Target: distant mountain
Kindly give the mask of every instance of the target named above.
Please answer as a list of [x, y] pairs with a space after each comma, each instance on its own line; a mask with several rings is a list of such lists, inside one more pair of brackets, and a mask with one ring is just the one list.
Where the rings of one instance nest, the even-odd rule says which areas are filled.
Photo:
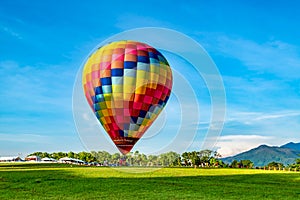
[[286, 144], [281, 146], [281, 148], [287, 148], [294, 149], [300, 151], [300, 143], [295, 143], [291, 142]]
[[280, 147], [275, 147], [277, 146], [271, 147], [266, 145], [262, 145], [258, 147], [242, 153], [238, 154], [234, 156], [223, 158], [222, 160], [227, 163], [231, 163], [234, 160], [240, 161], [241, 160], [251, 160], [254, 164], [254, 166], [265, 166], [269, 163], [274, 161], [275, 162], [283, 163], [285, 165], [291, 164], [295, 162], [295, 159], [299, 158], [300, 151], [299, 146], [300, 148], [300, 143], [289, 143]]

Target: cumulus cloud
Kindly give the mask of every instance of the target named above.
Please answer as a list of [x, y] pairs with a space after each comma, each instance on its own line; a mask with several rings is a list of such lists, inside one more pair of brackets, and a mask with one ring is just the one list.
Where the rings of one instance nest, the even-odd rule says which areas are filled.
[[270, 145], [281, 145], [290, 141], [288, 139], [284, 139], [271, 136], [255, 135], [227, 135], [225, 136], [220, 136], [215, 146], [217, 150], [222, 156], [223, 157], [232, 156], [237, 154], [251, 149], [263, 144]]

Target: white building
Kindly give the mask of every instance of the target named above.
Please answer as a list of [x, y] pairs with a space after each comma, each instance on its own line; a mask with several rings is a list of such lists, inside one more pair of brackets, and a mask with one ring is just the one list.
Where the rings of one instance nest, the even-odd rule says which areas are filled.
[[41, 161], [44, 162], [57, 162], [57, 160], [53, 158], [52, 158], [44, 157], [46, 158], [42, 158]]
[[11, 156], [9, 157], [0, 157], [0, 162], [13, 162], [22, 161], [22, 159], [18, 156]]
[[77, 164], [84, 164], [85, 162], [81, 160], [73, 158], [65, 157], [61, 158], [59, 160], [60, 163]]
[[29, 156], [24, 159], [27, 161], [33, 161], [37, 162], [41, 161], [41, 157], [39, 156], [31, 155], [33, 156]]

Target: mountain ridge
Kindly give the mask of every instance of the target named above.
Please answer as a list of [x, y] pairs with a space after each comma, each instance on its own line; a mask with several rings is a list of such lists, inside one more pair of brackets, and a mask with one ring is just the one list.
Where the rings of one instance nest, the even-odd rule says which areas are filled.
[[230, 163], [234, 160], [250, 160], [255, 164], [253, 165], [257, 167], [266, 166], [268, 163], [273, 162], [283, 163], [284, 165], [288, 165], [294, 163], [296, 159], [300, 157], [299, 155], [300, 153], [300, 143], [296, 143], [290, 142], [281, 146], [269, 146], [264, 144], [244, 152], [240, 153], [236, 155], [223, 158], [221, 159], [226, 163]]
[[288, 142], [290, 143], [285, 144], [279, 147], [287, 148], [296, 149], [294, 150], [299, 150], [300, 152], [300, 143]]

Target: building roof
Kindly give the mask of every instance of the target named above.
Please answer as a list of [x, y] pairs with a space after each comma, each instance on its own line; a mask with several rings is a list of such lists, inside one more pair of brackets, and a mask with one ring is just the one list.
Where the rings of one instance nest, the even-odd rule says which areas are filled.
[[40, 156], [32, 155], [30, 156], [25, 157], [27, 158], [40, 158]]
[[18, 156], [5, 156], [7, 157], [4, 156], [2, 157], [0, 157], [0, 160], [11, 160], [22, 159]]
[[78, 159], [66, 157], [62, 157], [64, 158], [60, 158], [59, 161], [63, 161], [67, 162], [67, 161], [71, 162], [84, 163], [84, 161]]
[[45, 157], [45, 158], [40, 159], [43, 161], [58, 161], [56, 159], [52, 158]]

